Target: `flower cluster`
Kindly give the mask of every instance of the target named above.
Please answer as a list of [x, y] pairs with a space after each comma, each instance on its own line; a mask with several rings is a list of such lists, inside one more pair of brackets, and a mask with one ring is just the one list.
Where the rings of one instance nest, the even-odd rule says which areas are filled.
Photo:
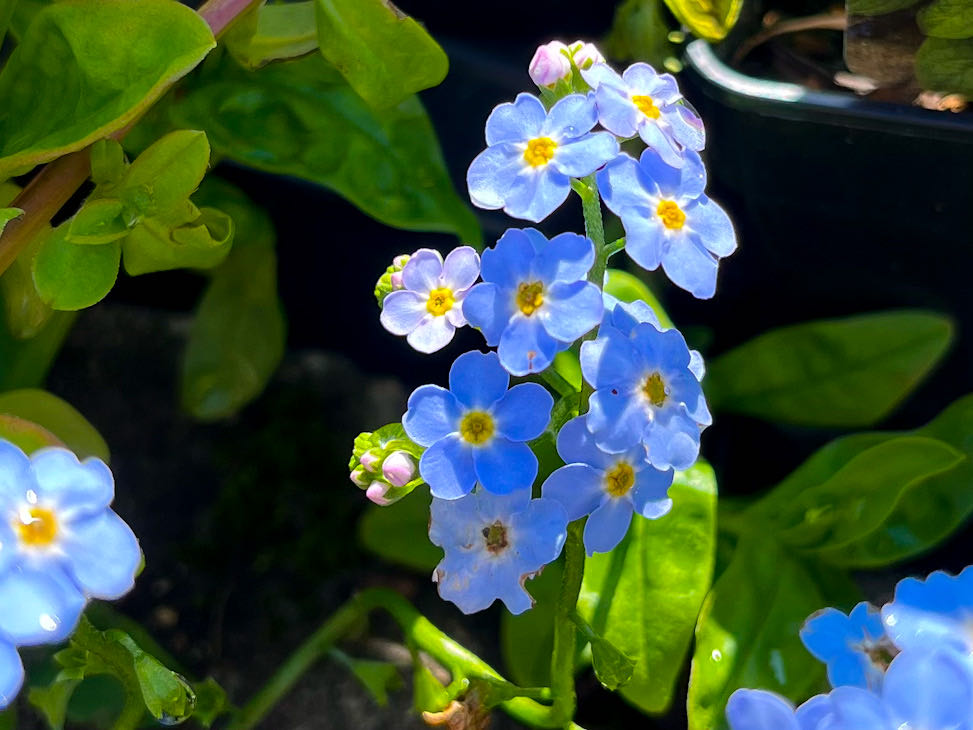
[[133, 531], [109, 508], [115, 494], [112, 474], [104, 463], [92, 457], [82, 462], [64, 448], [44, 448], [28, 457], [13, 444], [0, 440], [0, 604], [5, 608], [0, 614], [0, 710], [15, 697], [23, 680], [23, 670], [16, 647], [58, 643], [71, 635], [89, 598], [116, 599], [131, 590], [142, 556]]
[[[724, 212], [704, 195], [705, 173], [699, 153], [705, 141], [701, 120], [682, 98], [673, 78], [636, 63], [619, 76], [591, 44], [552, 42], [538, 49], [528, 69], [541, 97], [525, 93], [493, 110], [486, 122], [486, 149], [473, 160], [466, 175], [473, 204], [537, 223], [551, 215], [575, 189], [583, 200], [590, 237], [568, 231], [550, 237], [533, 228], [510, 228], [480, 256], [466, 245], [445, 256], [427, 248], [397, 259], [376, 286], [383, 326], [424, 353], [439, 350], [451, 341], [455, 328], [468, 324], [482, 333], [491, 351], [460, 354], [449, 371], [449, 388], [426, 384], [412, 392], [399, 434], [393, 440], [356, 442], [351, 478], [377, 504], [390, 504], [424, 481], [433, 495], [429, 536], [446, 554], [433, 575], [441, 595], [467, 613], [484, 609], [499, 598], [513, 614], [530, 608], [532, 601], [523, 583], [560, 555], [570, 521], [586, 519], [582, 540], [588, 553], [612, 551], [622, 540], [635, 516], [656, 520], [672, 508], [667, 494], [676, 470], [689, 468], [698, 457], [701, 431], [712, 422], [701, 388], [702, 360], [677, 330], [664, 328], [646, 302], [621, 303], [604, 292], [604, 273], [610, 254], [625, 247], [634, 261], [648, 269], [662, 267], [672, 281], [700, 298], [714, 295], [718, 260], [735, 250], [734, 228]], [[550, 371], [559, 355], [578, 360], [584, 379], [580, 392], [569, 393]], [[549, 464], [545, 482], [535, 491], [539, 465], [532, 443], [548, 432], [564, 465]], [[621, 219], [628, 237], [610, 245], [601, 239], [600, 197]], [[621, 151], [621, 143], [639, 136], [648, 146], [638, 161]], [[542, 382], [554, 386], [561, 400], [556, 402]], [[536, 381], [510, 385], [511, 375]]]
[[832, 692], [811, 698], [796, 709], [780, 696], [763, 690], [737, 690], [730, 698], [726, 711], [732, 730], [860, 730], [899, 730], [903, 728], [966, 729], [973, 727], [973, 638], [968, 627], [973, 611], [973, 565], [955, 577], [936, 571], [923, 580], [908, 578], [898, 584], [893, 601], [879, 609], [862, 602], [848, 615], [830, 607], [809, 617], [800, 635], [809, 652], [826, 663]]

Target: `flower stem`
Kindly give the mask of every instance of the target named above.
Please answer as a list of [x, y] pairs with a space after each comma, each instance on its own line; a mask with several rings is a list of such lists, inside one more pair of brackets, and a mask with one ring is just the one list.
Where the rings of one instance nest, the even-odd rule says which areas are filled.
[[558, 727], [569, 727], [576, 708], [575, 675], [575, 664], [577, 629], [574, 619], [583, 576], [585, 555], [582, 537], [583, 531], [583, 520], [578, 520], [568, 525], [565, 547], [565, 560], [560, 589], [556, 606], [554, 629], [554, 646], [551, 668], [551, 686], [553, 697], [551, 712]]
[[[319, 659], [343, 636], [351, 631], [365, 615], [376, 609], [386, 610], [400, 627], [410, 645], [427, 653], [444, 666], [456, 677], [480, 678], [495, 681], [504, 681], [500, 674], [480, 658], [454, 641], [421, 615], [409, 602], [396, 592], [386, 589], [369, 589], [352, 598], [330, 617], [291, 655], [257, 694], [235, 714], [225, 730], [248, 730], [256, 726], [289, 691], [310, 667]], [[500, 705], [509, 715], [531, 726], [548, 728], [563, 727], [564, 723], [554, 724], [551, 708], [526, 697], [516, 697]], [[535, 688], [525, 692], [534, 696], [544, 696], [544, 692]]]

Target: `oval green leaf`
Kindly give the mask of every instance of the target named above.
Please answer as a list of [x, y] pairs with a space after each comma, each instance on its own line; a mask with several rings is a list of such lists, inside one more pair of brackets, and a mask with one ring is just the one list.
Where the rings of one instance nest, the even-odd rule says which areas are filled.
[[92, 455], [108, 463], [110, 456], [108, 446], [101, 435], [83, 415], [67, 402], [52, 393], [38, 389], [20, 389], [0, 393], [0, 414], [5, 414], [29, 421], [47, 430], [81, 459]]
[[118, 275], [121, 247], [118, 241], [95, 246], [69, 243], [66, 239], [68, 225], [64, 224], [56, 229], [42, 243], [33, 261], [32, 272], [35, 286], [42, 300], [55, 310], [74, 311], [91, 306], [104, 298], [113, 287]]
[[915, 388], [940, 360], [952, 343], [954, 328], [949, 318], [930, 312], [905, 310], [862, 315], [841, 319], [816, 321], [772, 330], [710, 361], [705, 386], [711, 409], [735, 412], [788, 424], [824, 427], [852, 427], [872, 424], [882, 419]]
[[241, 65], [251, 69], [256, 69], [272, 61], [295, 58], [317, 50], [318, 44], [315, 3], [311, 0], [285, 4], [263, 5], [234, 24], [224, 38], [228, 50]]
[[674, 504], [670, 513], [656, 520], [635, 517], [624, 541], [610, 553], [595, 555], [586, 559], [584, 579], [578, 605], [579, 612], [596, 632], [635, 662], [633, 677], [619, 690], [626, 700], [645, 712], [663, 712], [669, 705], [692, 638], [697, 615], [710, 586], [715, 557], [717, 488], [713, 469], [704, 462], [699, 462], [689, 470], [678, 474], [669, 492]]
[[172, 0], [100, 0], [96, 2], [65, 0], [43, 9], [31, 23], [0, 75], [0, 179], [84, 147], [131, 123], [175, 81], [196, 66], [216, 44], [208, 25], [192, 10]]
[[29, 455], [38, 449], [50, 446], [60, 446], [64, 445], [55, 435], [43, 427], [24, 419], [0, 412], [0, 437], [12, 443]]
[[665, 0], [666, 4], [679, 21], [686, 25], [696, 35], [711, 42], [721, 41], [736, 23], [743, 5], [743, 0]]
[[935, 0], [919, 11], [918, 20], [921, 29], [927, 35], [941, 38], [956, 39], [964, 39], [973, 37], [973, 4], [967, 0]]

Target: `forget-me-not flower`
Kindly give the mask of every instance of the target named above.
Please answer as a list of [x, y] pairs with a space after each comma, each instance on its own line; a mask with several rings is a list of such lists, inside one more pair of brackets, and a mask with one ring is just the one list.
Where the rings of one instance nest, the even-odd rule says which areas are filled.
[[420, 459], [420, 473], [435, 498], [457, 499], [471, 492], [478, 481], [489, 492], [505, 494], [532, 484], [538, 469], [537, 458], [525, 442], [540, 436], [549, 423], [553, 399], [543, 387], [534, 383], [523, 383], [508, 390], [509, 374], [502, 368], [496, 353], [472, 351], [459, 356], [450, 369], [449, 390], [433, 385], [423, 385], [410, 395], [403, 425], [410, 439], [427, 448]]
[[854, 686], [874, 690], [881, 688], [886, 668], [897, 651], [886, 635], [878, 609], [866, 602], [861, 602], [847, 615], [835, 608], [826, 608], [809, 617], [800, 631], [800, 638], [810, 653], [827, 665], [828, 678], [833, 687]]
[[596, 390], [590, 397], [586, 424], [599, 448], [612, 453], [625, 452], [641, 442], [646, 448], [649, 462], [658, 469], [687, 469], [694, 463], [698, 455], [701, 429], [712, 422], [699, 381], [690, 367], [690, 352], [681, 334], [675, 329], [661, 331], [649, 322], [633, 325], [629, 336], [610, 326], [602, 326], [596, 340], [582, 343], [580, 355], [581, 367], [585, 380]]
[[672, 166], [682, 165], [682, 155], [685, 150], [701, 150], [705, 145], [704, 127], [698, 116], [688, 107], [680, 103], [683, 99], [674, 78], [669, 74], [660, 75], [647, 63], [635, 63], [620, 75], [606, 64], [597, 64], [581, 72], [584, 79], [595, 91], [598, 119], [604, 128], [623, 138], [639, 135], [645, 143]]
[[566, 538], [567, 516], [560, 503], [549, 499], [531, 499], [530, 485], [526, 481], [522, 487], [506, 495], [494, 495], [480, 488], [471, 494], [456, 500], [432, 499], [429, 534], [431, 542], [443, 548], [445, 555], [433, 573], [441, 597], [454, 603], [466, 614], [484, 610], [499, 598], [511, 613], [519, 614], [531, 608], [533, 600], [524, 588], [525, 580], [537, 574], [544, 566], [557, 558]]
[[114, 495], [114, 483], [109, 467], [94, 457], [81, 462], [70, 451], [62, 448], [43, 448], [28, 458], [17, 446], [0, 440], [0, 540], [4, 545], [0, 554], [0, 590], [0, 634], [19, 646], [61, 641], [71, 633], [88, 598], [115, 599], [130, 591], [141, 557], [138, 542], [130, 528], [109, 507]]
[[589, 556], [595, 552], [608, 552], [618, 545], [627, 531], [634, 512], [646, 518], [655, 519], [668, 513], [673, 503], [666, 494], [673, 480], [673, 470], [660, 471], [647, 464], [644, 447], [639, 444], [623, 453], [609, 454], [598, 448], [586, 426], [584, 416], [567, 421], [557, 436], [557, 450], [566, 465], [554, 471], [542, 485], [542, 497], [555, 499], [563, 505], [570, 521], [589, 515], [584, 531], [584, 543]]
[[439, 350], [452, 340], [456, 328], [467, 324], [462, 309], [463, 300], [479, 275], [480, 261], [477, 252], [467, 245], [452, 250], [444, 261], [437, 250], [421, 249], [411, 256], [401, 271], [402, 288], [388, 294], [383, 301], [380, 320], [385, 329], [396, 335], [406, 335], [408, 343], [419, 352], [431, 353]]
[[588, 176], [615, 157], [619, 150], [616, 138], [607, 132], [590, 132], [597, 121], [594, 98], [576, 93], [562, 98], [547, 112], [538, 97], [523, 93], [512, 103], [501, 104], [494, 109], [486, 123], [487, 148], [474, 159], [468, 171], [467, 179], [471, 201], [480, 208], [502, 209], [510, 216], [537, 222], [543, 220], [565, 201], [570, 191], [570, 179]]
[[942, 571], [934, 571], [926, 579], [906, 578], [897, 583], [893, 601], [883, 607], [881, 613], [886, 632], [896, 646], [904, 650], [917, 645], [925, 645], [932, 641], [952, 646], [960, 652], [973, 654], [973, 566], [969, 566], [958, 575], [952, 576]]
[[687, 150], [683, 167], [672, 167], [651, 148], [644, 150], [638, 162], [624, 153], [597, 174], [598, 186], [607, 207], [619, 216], [626, 233], [625, 249], [633, 260], [645, 269], [654, 270], [661, 264], [668, 277], [676, 284], [699, 298], [711, 298], [715, 292], [719, 258], [730, 255], [737, 248], [733, 226], [725, 211], [704, 194], [706, 181], [705, 168], [698, 154]]
[[482, 330], [488, 345], [497, 346], [500, 362], [512, 375], [525, 375], [542, 371], [550, 365], [556, 353], [564, 349], [599, 323], [603, 314], [602, 296], [598, 287], [585, 279], [595, 259], [594, 246], [589, 239], [574, 233], [562, 233], [549, 241], [535, 229], [508, 229], [494, 247], [483, 253], [482, 283], [473, 287], [464, 303], [464, 314], [471, 325]]

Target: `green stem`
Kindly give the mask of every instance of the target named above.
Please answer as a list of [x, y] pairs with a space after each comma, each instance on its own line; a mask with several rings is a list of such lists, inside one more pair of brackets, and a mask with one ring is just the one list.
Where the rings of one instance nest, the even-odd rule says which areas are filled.
[[607, 244], [605, 248], [606, 254], [606, 261], [613, 255], [624, 248], [626, 243], [625, 237], [621, 237], [615, 241]]
[[577, 630], [574, 619], [583, 576], [585, 554], [582, 537], [583, 529], [582, 519], [569, 524], [564, 551], [565, 559], [560, 590], [556, 606], [554, 624], [554, 646], [551, 668], [551, 686], [553, 697], [551, 712], [558, 727], [569, 727], [576, 708], [576, 695], [574, 682]]
[[[283, 664], [260, 691], [232, 718], [226, 730], [247, 730], [257, 725], [290, 690], [309, 668], [366, 615], [377, 608], [387, 611], [399, 626], [411, 645], [426, 652], [456, 676], [505, 681], [501, 675], [483, 660], [457, 643], [430, 622], [399, 594], [387, 589], [369, 589], [352, 598], [321, 625]], [[552, 725], [551, 708], [526, 697], [518, 697], [502, 703], [502, 708], [515, 719], [536, 727], [562, 727], [564, 723]], [[543, 698], [543, 690], [532, 688], [526, 693]]]
[[540, 378], [553, 388], [557, 393], [563, 397], [575, 395], [578, 391], [551, 366], [540, 373]]

